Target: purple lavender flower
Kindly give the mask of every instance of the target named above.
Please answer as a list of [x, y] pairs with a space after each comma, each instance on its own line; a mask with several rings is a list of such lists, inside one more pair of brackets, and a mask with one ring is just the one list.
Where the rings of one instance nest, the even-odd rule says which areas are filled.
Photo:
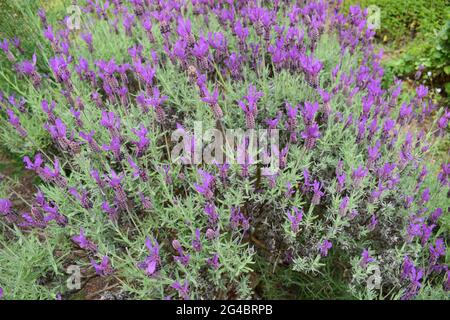
[[207, 41], [204, 37], [200, 37], [194, 46], [192, 50], [192, 53], [197, 59], [198, 68], [204, 72], [206, 72], [210, 71], [211, 67], [211, 63], [209, 59], [209, 45]]
[[380, 156], [379, 152], [381, 144], [382, 143], [378, 140], [373, 147], [368, 147], [368, 158], [369, 165], [374, 164], [379, 157]]
[[36, 171], [39, 175], [44, 181], [52, 181], [57, 184], [60, 188], [64, 188], [67, 186], [67, 182], [65, 178], [61, 175], [61, 169], [60, 167], [58, 158], [55, 158], [53, 165], [53, 168], [46, 166], [43, 168], [36, 168]]
[[145, 65], [143, 64], [139, 61], [138, 61], [133, 64], [133, 65], [138, 77], [141, 81], [145, 83], [147, 89], [149, 90], [152, 86], [154, 77], [156, 73], [156, 69], [152, 67], [153, 66], [149, 64]]
[[82, 33], [81, 36], [82, 40], [85, 42], [88, 47], [90, 53], [92, 53], [94, 49], [92, 41], [92, 34], [90, 33]]
[[15, 67], [18, 73], [29, 77], [34, 87], [37, 88], [40, 86], [42, 78], [40, 74], [37, 72], [36, 65], [36, 54], [33, 54], [32, 61], [25, 60], [17, 64], [16, 65]]
[[148, 180], [148, 178], [146, 172], [140, 168], [139, 167], [133, 160], [130, 156], [127, 159], [128, 162], [130, 166], [133, 170], [133, 177], [137, 178], [140, 177], [144, 182]]
[[116, 188], [120, 187], [121, 182], [124, 177], [124, 175], [123, 174], [119, 175], [118, 176], [114, 170], [111, 170], [110, 176], [112, 177], [108, 178], [107, 176], [107, 180], [110, 185], [112, 188]]
[[44, 201], [41, 205], [41, 209], [48, 214], [44, 217], [43, 222], [47, 224], [48, 223], [54, 220], [58, 225], [62, 227], [66, 226], [68, 222], [67, 218], [60, 213], [58, 207], [55, 203], [51, 202]]
[[337, 188], [337, 192], [342, 192], [345, 186], [346, 176], [345, 172], [343, 170], [343, 162], [340, 160], [338, 163], [338, 164], [335, 171], [338, 184]]
[[217, 212], [216, 213], [216, 208], [214, 204], [212, 203], [208, 203], [205, 205], [204, 212], [207, 214], [209, 222], [211, 225], [215, 225], [217, 223], [219, 216]]
[[214, 49], [214, 60], [216, 64], [220, 64], [225, 60], [228, 55], [228, 51], [227, 40], [223, 33], [221, 32], [210, 33], [212, 32], [208, 33], [208, 42], [210, 46]]
[[430, 218], [430, 219], [432, 223], [436, 223], [442, 214], [442, 208], [437, 208], [436, 210], [431, 213]]
[[322, 69], [323, 65], [317, 58], [316, 60], [313, 56], [309, 56], [301, 55], [300, 60], [303, 70], [306, 71], [306, 79], [307, 83], [316, 89], [319, 85], [319, 74]]
[[425, 246], [431, 236], [433, 229], [437, 226], [435, 225], [429, 225], [425, 223], [423, 223], [421, 227], [422, 227], [421, 238], [421, 242], [422, 246]]
[[121, 157], [121, 144], [120, 137], [118, 136], [112, 136], [111, 139], [111, 141], [109, 145], [106, 144], [102, 145], [102, 149], [105, 151], [109, 151], [113, 153], [114, 156], [117, 161], [120, 161]]
[[[179, 36], [185, 38], [185, 39], [189, 39], [191, 35], [191, 23], [189, 19], [184, 19], [180, 16], [178, 19], [178, 21], [177, 32]], [[195, 43], [195, 39], [194, 37], [194, 41]], [[193, 44], [192, 42], [191, 47]]]
[[184, 252], [184, 251], [179, 241], [177, 240], [173, 240], [172, 243], [172, 247], [177, 251], [178, 255], [173, 257], [176, 262], [178, 262], [184, 266], [187, 266], [189, 263], [190, 259], [190, 255]]
[[377, 225], [378, 224], [378, 220], [376, 215], [374, 213], [371, 217], [368, 227], [369, 232], [370, 231], [373, 231]]
[[429, 188], [425, 188], [422, 194], [421, 195], [421, 200], [420, 200], [422, 204], [426, 204], [430, 199], [431, 198], [430, 194], [430, 190]]
[[106, 177], [106, 179], [110, 186], [114, 189], [115, 195], [115, 199], [121, 209], [127, 209], [127, 197], [125, 193], [121, 184], [122, 179], [124, 178], [124, 174], [117, 175], [115, 171], [111, 169], [110, 176], [112, 177]]
[[322, 186], [320, 182], [318, 181], [314, 181], [314, 182], [312, 185], [313, 189], [313, 193], [312, 204], [316, 205], [320, 204], [320, 200], [321, 198], [324, 194], [321, 190]]
[[229, 167], [230, 169], [230, 164], [225, 162], [226, 163], [221, 164], [217, 163], [215, 163], [216, 166], [219, 170], [219, 174], [223, 184], [224, 183], [225, 183], [227, 179], [228, 173]]
[[211, 200], [214, 196], [213, 190], [215, 182], [215, 177], [209, 173], [203, 170], [199, 169], [198, 172], [200, 175], [202, 180], [201, 184], [199, 184], [195, 183], [194, 186], [197, 192], [198, 192], [204, 196], [207, 200]]
[[71, 239], [76, 243], [77, 243], [80, 248], [90, 251], [95, 252], [97, 251], [97, 247], [95, 244], [85, 237], [84, 230], [84, 228], [80, 228], [80, 234], [72, 237]]
[[69, 89], [72, 88], [71, 81], [70, 83], [71, 74], [68, 67], [71, 61], [70, 57], [66, 62], [66, 59], [62, 56], [56, 56], [49, 59], [49, 65], [52, 70], [55, 77], [57, 81], [64, 84], [68, 86]]
[[69, 193], [77, 199], [83, 207], [84, 208], [88, 209], [92, 207], [92, 205], [89, 199], [88, 195], [88, 191], [84, 190], [83, 190], [81, 194], [76, 190], [77, 189], [72, 187], [68, 189]]
[[132, 129], [133, 133], [140, 139], [136, 141], [132, 141], [132, 142], [136, 147], [136, 153], [138, 157], [139, 157], [143, 156], [146, 151], [147, 150], [150, 143], [150, 139], [147, 138], [148, 132], [147, 128], [145, 126], [141, 124], [139, 128], [137, 129]]
[[356, 139], [359, 144], [364, 138], [366, 134], [366, 131], [367, 117], [363, 116], [359, 121], [357, 128], [358, 128], [357, 139]]
[[241, 211], [240, 208], [233, 207], [231, 208], [230, 221], [230, 226], [232, 230], [236, 230], [240, 225], [243, 228], [244, 232], [246, 231], [250, 228], [249, 219], [244, 216]]
[[114, 112], [110, 111], [111, 112], [103, 111], [102, 112], [102, 117], [100, 121], [100, 125], [101, 125], [109, 130], [112, 137], [113, 136], [114, 137], [119, 136], [121, 121], [120, 117], [116, 116]]
[[41, 8], [37, 10], [39, 11], [37, 12], [43, 26], [45, 27], [47, 24], [46, 13], [44, 9]]
[[9, 199], [6, 199], [0, 198], [0, 215], [1, 215], [5, 216], [10, 214], [11, 213], [12, 203]]
[[165, 183], [169, 185], [172, 184], [172, 178], [170, 170], [172, 170], [171, 169], [170, 165], [168, 165], [164, 164], [163, 166], [162, 164], [162, 168], [164, 175]]
[[203, 95], [202, 101], [206, 102], [210, 107], [214, 114], [214, 116], [216, 120], [220, 120], [223, 116], [223, 114], [222, 110], [218, 104], [218, 91], [217, 86], [214, 90], [213, 94], [211, 94], [205, 89], [206, 93], [205, 91]]
[[402, 268], [402, 272], [401, 277], [403, 278], [407, 278], [409, 273], [412, 268], [414, 268], [414, 264], [412, 260], [407, 256], [405, 256], [403, 260]]
[[17, 60], [16, 59], [10, 50], [9, 44], [10, 44], [7, 39], [3, 39], [3, 41], [0, 41], [0, 49], [3, 50], [7, 57], [9, 61], [13, 62]]
[[397, 122], [403, 125], [409, 122], [410, 121], [413, 109], [413, 106], [410, 104], [403, 103], [401, 107], [400, 108], [398, 117]]
[[133, 14], [125, 13], [123, 19], [123, 25], [127, 36], [131, 37], [132, 35], [132, 29], [136, 22], [135, 20], [136, 16]]
[[50, 41], [53, 48], [56, 48], [56, 39], [55, 34], [51, 25], [46, 25], [43, 32], [45, 38]]
[[252, 85], [251, 84], [248, 88], [248, 92], [246, 96], [243, 98], [247, 101], [246, 102], [245, 104], [243, 101], [239, 100], [238, 103], [241, 108], [245, 113], [246, 119], [246, 124], [248, 129], [254, 129], [255, 127], [255, 120], [258, 112], [257, 105], [258, 100], [263, 96], [262, 92], [257, 91], [256, 87]]
[[291, 214], [288, 210], [287, 215], [289, 220], [291, 224], [291, 230], [295, 233], [297, 233], [299, 230], [299, 225], [302, 220], [303, 216], [303, 212], [300, 208], [300, 211], [297, 207], [293, 207], [292, 209], [294, 214]]
[[200, 230], [197, 228], [195, 231], [195, 236], [192, 242], [192, 246], [194, 250], [195, 251], [200, 252], [202, 248], [202, 246], [200, 236]]
[[24, 157], [23, 160], [25, 164], [26, 169], [32, 170], [37, 172], [35, 173], [39, 173], [42, 169], [42, 166], [43, 162], [42, 157], [40, 153], [39, 153], [35, 155], [34, 161], [30, 161], [32, 160], [27, 156]]
[[213, 256], [213, 257], [207, 259], [207, 264], [211, 266], [214, 270], [217, 270], [220, 266], [219, 260], [219, 256], [216, 252]]
[[244, 56], [238, 53], [234, 52], [232, 52], [225, 60], [225, 64], [228, 68], [232, 78], [235, 80], [238, 80], [242, 78], [242, 65], [244, 61]]
[[145, 196], [143, 192], [139, 192], [139, 197], [141, 201], [142, 206], [144, 210], [151, 210], [153, 207], [153, 205], [150, 198]]
[[111, 265], [110, 264], [109, 258], [107, 256], [103, 256], [102, 260], [100, 264], [97, 264], [95, 260], [91, 259], [91, 264], [94, 268], [97, 275], [102, 276], [102, 277], [107, 276], [113, 273], [114, 271]]
[[447, 270], [446, 273], [446, 282], [444, 284], [444, 290], [446, 291], [450, 291], [450, 270]]
[[277, 117], [276, 117], [272, 119], [266, 119], [265, 122], [268, 125], [269, 129], [276, 129], [280, 120], [281, 116], [281, 112], [278, 112]]
[[402, 297], [403, 300], [407, 300], [413, 298], [416, 294], [418, 290], [421, 286], [420, 280], [422, 279], [423, 274], [423, 270], [417, 268], [408, 256], [405, 256], [402, 267], [402, 278], [408, 280], [409, 280], [409, 285], [406, 291]]
[[422, 279], [423, 275], [423, 271], [422, 269], [414, 268], [412, 270], [411, 268], [409, 279], [410, 277], [411, 285], [410, 294], [417, 292], [418, 288], [419, 288], [422, 286], [420, 280]]
[[362, 167], [363, 166], [359, 166], [359, 167], [353, 170], [352, 175], [353, 182], [354, 184], [354, 188], [358, 188], [361, 184], [364, 178], [367, 175], [368, 171], [367, 169]]
[[220, 233], [219, 228], [218, 228], [215, 230], [214, 230], [210, 228], [208, 228], [206, 232], [206, 236], [209, 241], [210, 239], [210, 241], [215, 239], [219, 237]]
[[[295, 143], [297, 140], [297, 134], [295, 130], [297, 129], [297, 121], [298, 105], [294, 107], [293, 106], [286, 102], [286, 109], [288, 118], [287, 127], [287, 128], [290, 132], [290, 142]], [[276, 118], [276, 122], [278, 123], [278, 118]]]
[[95, 133], [96, 132], [92, 130], [91, 132], [87, 133], [81, 132], [80, 130], [79, 135], [79, 136], [88, 143], [93, 152], [100, 152], [101, 150], [99, 146], [93, 137]]
[[44, 127], [50, 134], [53, 140], [59, 145], [62, 150], [67, 150], [71, 144], [69, 139], [67, 137], [67, 127], [63, 121], [59, 118], [55, 118], [54, 124], [45, 123]]
[[305, 141], [305, 148], [310, 149], [314, 147], [316, 140], [320, 137], [320, 133], [318, 125], [315, 122], [314, 124], [307, 126], [304, 131], [301, 132], [301, 137], [306, 140]]
[[441, 165], [441, 169], [438, 175], [438, 179], [442, 186], [450, 186], [450, 163], [444, 163]]
[[9, 109], [7, 109], [8, 120], [11, 125], [17, 130], [18, 134], [22, 137], [27, 137], [28, 135], [27, 131], [22, 127], [20, 120], [15, 114], [13, 110]]
[[389, 138], [391, 135], [392, 129], [394, 129], [395, 125], [396, 124], [394, 120], [390, 119], [388, 119], [384, 122], [383, 127], [382, 141], [386, 142]]
[[101, 207], [104, 212], [108, 214], [109, 219], [112, 221], [117, 221], [118, 217], [118, 211], [116, 207], [114, 206], [110, 206], [110, 204], [106, 201], [102, 203]]
[[444, 136], [450, 120], [450, 110], [448, 109], [447, 108], [444, 112], [444, 114], [439, 118], [438, 123], [438, 130], [437, 135], [440, 136]]
[[72, 107], [70, 109], [71, 114], [74, 116], [76, 123], [76, 124], [79, 128], [83, 128], [84, 125], [82, 120], [81, 117], [81, 111], [76, 109]]
[[236, 21], [233, 27], [233, 31], [234, 33], [238, 39], [238, 45], [239, 51], [243, 52], [243, 53], [247, 51], [247, 47], [246, 42], [247, 38], [249, 35], [249, 30], [247, 27], [243, 27], [243, 26], [240, 20], [236, 20]]
[[414, 237], [420, 237], [422, 234], [422, 230], [423, 218], [411, 217], [411, 220], [409, 225], [407, 229], [408, 240], [411, 241], [412, 241]]
[[286, 186], [287, 188], [286, 193], [285, 191], [285, 196], [287, 197], [291, 197], [294, 193], [295, 195], [295, 191], [293, 187], [291, 182], [287, 182]]
[[325, 257], [328, 255], [329, 248], [330, 250], [332, 246], [332, 244], [329, 240], [325, 239], [319, 247], [320, 256]]
[[430, 258], [431, 261], [430, 262], [431, 265], [435, 265], [440, 257], [443, 256], [445, 256], [446, 252], [446, 249], [445, 244], [442, 238], [437, 238], [434, 246], [432, 245], [429, 246]]
[[420, 65], [417, 70], [415, 74], [415, 77], [414, 77], [416, 81], [420, 80], [421, 77], [423, 72], [425, 69], [426, 68], [422, 65]]
[[156, 119], [159, 123], [163, 123], [165, 119], [166, 116], [164, 110], [162, 107], [163, 103], [169, 98], [166, 96], [161, 96], [160, 93], [159, 89], [155, 86], [153, 89], [153, 95], [147, 100], [149, 105], [153, 107], [155, 110], [156, 115]]
[[368, 140], [371, 141], [373, 137], [376, 133], [377, 132], [379, 127], [378, 126], [378, 121], [376, 117], [375, 119], [373, 119], [369, 126], [369, 133], [367, 137]]
[[183, 285], [179, 282], [177, 281], [172, 284], [171, 287], [176, 290], [181, 298], [185, 300], [190, 300], [189, 293], [189, 284], [187, 280], [185, 280], [183, 284]]
[[319, 109], [319, 107], [318, 102], [311, 103], [307, 102], [305, 102], [304, 106], [301, 111], [302, 115], [304, 121], [306, 126], [312, 125], [314, 122], [315, 117], [317, 112]]
[[102, 189], [105, 187], [105, 182], [102, 180], [98, 171], [99, 170], [91, 170], [90, 173], [92, 177], [93, 177], [98, 186]]
[[345, 196], [341, 202], [339, 206], [339, 212], [341, 216], [345, 216], [347, 212], [349, 200], [349, 197], [347, 196]]
[[428, 88], [423, 85], [420, 85], [420, 86], [416, 88], [416, 93], [418, 98], [421, 99], [422, 99], [426, 97], [428, 93]]
[[332, 110], [331, 108], [330, 101], [332, 97], [332, 94], [320, 88], [318, 88], [318, 90], [322, 98], [323, 103], [322, 106], [321, 110], [323, 113], [323, 117], [325, 121], [328, 119], [331, 114]]
[[364, 268], [370, 263], [375, 261], [375, 259], [371, 257], [370, 256], [369, 251], [366, 249], [364, 249], [361, 256], [362, 257], [360, 262], [360, 266]]
[[161, 259], [159, 253], [159, 245], [156, 239], [151, 240], [148, 236], [145, 241], [145, 244], [149, 251], [149, 255], [147, 257], [144, 262], [141, 263], [137, 266], [141, 269], [145, 270], [145, 273], [149, 276], [150, 276], [154, 275], [157, 271], [158, 267], [162, 266], [161, 265]]

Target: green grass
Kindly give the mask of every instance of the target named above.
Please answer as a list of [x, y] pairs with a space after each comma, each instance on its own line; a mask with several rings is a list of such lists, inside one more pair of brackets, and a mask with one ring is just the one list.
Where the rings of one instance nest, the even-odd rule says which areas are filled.
[[377, 38], [384, 47], [388, 58], [384, 60], [385, 74], [385, 83], [386, 87], [390, 85], [395, 77], [403, 78], [412, 77], [421, 65], [431, 72], [431, 76], [425, 75], [422, 81], [433, 89], [440, 90], [440, 93], [435, 91], [435, 97], [439, 100], [444, 97], [443, 103], [449, 102], [450, 90], [450, 41], [449, 36], [450, 26], [450, 3], [445, 0], [404, 0], [400, 1], [392, 0], [345, 0], [344, 5], [347, 10], [349, 6], [358, 4], [365, 8], [371, 5], [377, 5], [381, 11], [381, 25], [377, 33]]
[[352, 5], [359, 4], [361, 7], [365, 8], [371, 5], [375, 5], [379, 7], [381, 11], [381, 28], [378, 32], [379, 37], [384, 41], [407, 42], [419, 35], [427, 35], [434, 32], [434, 30], [438, 30], [443, 26], [445, 19], [445, 12], [449, 10], [449, 4], [447, 0], [403, 0], [399, 1], [395, 0], [344, 0], [344, 7], [347, 8]]

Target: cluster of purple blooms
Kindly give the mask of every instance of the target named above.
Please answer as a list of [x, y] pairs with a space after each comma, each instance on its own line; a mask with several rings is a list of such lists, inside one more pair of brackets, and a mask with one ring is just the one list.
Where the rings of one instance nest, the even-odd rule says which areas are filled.
[[[422, 84], [410, 100], [400, 103], [401, 80], [385, 90], [382, 85], [383, 70], [380, 64], [382, 53], [376, 53], [373, 44], [374, 31], [367, 26], [367, 11], [352, 6], [347, 16], [340, 12], [341, 1], [308, 1], [303, 5], [274, 1], [270, 6], [259, 6], [257, 1], [194, 1], [183, 4], [177, 1], [86, 1], [83, 11], [100, 21], [107, 21], [111, 36], [123, 35], [131, 44], [123, 61], [99, 59], [98, 35], [83, 30], [77, 37], [68, 27], [56, 30], [48, 23], [44, 10], [39, 13], [44, 35], [54, 54], [48, 59], [49, 73], [38, 69], [39, 54], [25, 59], [18, 39], [2, 40], [0, 47], [21, 80], [30, 82], [35, 91], [51, 88], [58, 91], [55, 100], [42, 99], [40, 110], [33, 110], [24, 97], [0, 95], [0, 112], [23, 140], [34, 145], [31, 126], [27, 127], [25, 119], [39, 112], [44, 118], [42, 126], [53, 143], [53, 160], [43, 151], [23, 158], [26, 169], [33, 171], [45, 184], [53, 186], [85, 212], [90, 213], [99, 208], [115, 228], [122, 228], [148, 212], [162, 231], [144, 241], [149, 255], [134, 266], [147, 277], [157, 280], [169, 276], [172, 283], [163, 290], [182, 299], [197, 297], [185, 271], [196, 266], [195, 259], [201, 256], [203, 265], [213, 272], [221, 268], [225, 259], [215, 244], [230, 235], [245, 244], [255, 242], [258, 234], [277, 219], [270, 207], [284, 205], [281, 211], [298, 243], [286, 249], [294, 255], [318, 255], [333, 262], [342, 242], [331, 223], [337, 219], [353, 224], [348, 234], [361, 229], [374, 238], [382, 238], [384, 228], [403, 228], [403, 224], [392, 226], [382, 213], [384, 201], [408, 218], [404, 230], [405, 246], [418, 244], [428, 261], [419, 268], [408, 254], [402, 262], [401, 278], [405, 299], [414, 298], [430, 275], [445, 276], [444, 290], [449, 290], [450, 272], [444, 261], [446, 250], [444, 238], [436, 238], [445, 208], [438, 207], [432, 197], [450, 188], [450, 164], [443, 163], [436, 174], [424, 165], [422, 155], [430, 151], [430, 141], [424, 131], [415, 132], [411, 124], [426, 125], [425, 120], [439, 111]], [[238, 115], [249, 129], [285, 129], [289, 134], [283, 146], [270, 151], [279, 158], [279, 173], [262, 177], [248, 169], [256, 161], [244, 151], [240, 174], [236, 176], [230, 163], [218, 164], [211, 168], [185, 167], [180, 171], [168, 164], [150, 160], [167, 147], [167, 130], [176, 124], [182, 130], [188, 123], [177, 122], [194, 114], [175, 109], [178, 97], [167, 89], [166, 80], [159, 76], [168, 64], [185, 78], [195, 97], [210, 109], [211, 117], [220, 125], [236, 121], [231, 115]], [[61, 227], [77, 223], [61, 213], [58, 205], [39, 190], [28, 212], [18, 214], [9, 199], [0, 199], [0, 214], [7, 222], [26, 229], [33, 228], [46, 229], [53, 220]], [[281, 107], [269, 105], [273, 94], [261, 86], [266, 68], [273, 74], [286, 73], [305, 83], [308, 100], [299, 92], [298, 102], [284, 100]], [[85, 227], [77, 226], [80, 231], [70, 239], [86, 253], [97, 275], [106, 276], [118, 271], [112, 267], [113, 255], [100, 255], [100, 247], [86, 236]], [[178, 210], [187, 195], [200, 205], [194, 207], [200, 214], [183, 222], [190, 232], [188, 237], [174, 226], [167, 228], [169, 218], [160, 219], [158, 210]], [[338, 63], [330, 66], [317, 55], [321, 38], [325, 33], [336, 38], [341, 50]], [[230, 188], [241, 188], [242, 180], [251, 186], [255, 180], [254, 196], [245, 195], [245, 201], [225, 207], [223, 194]], [[349, 156], [337, 150], [329, 151], [330, 136], [341, 134], [354, 146], [355, 153]], [[297, 177], [275, 200], [258, 200], [277, 187], [285, 174], [294, 170]], [[303, 221], [312, 214], [321, 219], [324, 230], [304, 240]], [[434, 139], [447, 135], [450, 112], [446, 108], [437, 119]], [[376, 260], [365, 247], [356, 246], [351, 253], [361, 254], [360, 267], [365, 268]], [[228, 81], [248, 89], [246, 95], [230, 102]], [[298, 170], [291, 162], [295, 150], [312, 164]], [[76, 163], [78, 156], [91, 166], [88, 177], [80, 178], [83, 174]], [[357, 54], [361, 62], [347, 71], [344, 60]], [[212, 15], [219, 24], [221, 31], [207, 32]], [[413, 175], [413, 189], [409, 190], [401, 184]], [[148, 190], [154, 188], [160, 198], [154, 204]], [[161, 189], [153, 186], [158, 173], [163, 176]], [[187, 178], [190, 169], [200, 177], [195, 183]], [[287, 239], [273, 241], [283, 251]], [[302, 209], [294, 203], [299, 196], [305, 203]], [[200, 280], [208, 276], [203, 269], [197, 273]], [[430, 180], [437, 181], [434, 190], [429, 187]], [[134, 123], [136, 111], [140, 114], [138, 123]], [[338, 199], [336, 207], [332, 207], [332, 198]], [[370, 251], [387, 249], [381, 245]], [[195, 149], [195, 138], [188, 148]]]

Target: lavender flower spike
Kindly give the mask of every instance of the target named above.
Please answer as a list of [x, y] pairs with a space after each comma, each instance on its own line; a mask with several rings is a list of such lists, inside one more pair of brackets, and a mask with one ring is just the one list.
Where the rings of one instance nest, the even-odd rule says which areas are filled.
[[215, 177], [209, 173], [200, 169], [198, 171], [202, 178], [202, 183], [200, 184], [194, 184], [196, 190], [200, 193], [205, 196], [206, 199], [211, 200], [214, 196], [213, 189], [215, 181]]
[[170, 286], [174, 289], [178, 291], [180, 297], [184, 299], [185, 300], [190, 300], [189, 293], [189, 284], [187, 280], [185, 280], [183, 284], [183, 285], [179, 282], [175, 282]]
[[328, 255], [329, 248], [330, 250], [332, 246], [332, 244], [329, 240], [325, 239], [321, 245], [320, 244], [319, 251], [322, 257], [324, 257]]
[[295, 214], [291, 214], [289, 211], [287, 214], [289, 220], [291, 224], [291, 230], [295, 233], [297, 233], [299, 230], [299, 225], [302, 220], [303, 216], [303, 212], [300, 208], [300, 211], [297, 207], [293, 207], [292, 209], [294, 213]]
[[103, 256], [101, 263], [99, 264], [96, 263], [95, 260], [91, 259], [91, 265], [94, 267], [96, 274], [103, 277], [112, 274], [114, 270], [110, 264], [110, 261], [108, 257], [107, 256]]
[[146, 274], [149, 276], [153, 275], [157, 270], [157, 268], [161, 265], [161, 261], [159, 253], [159, 245], [156, 239], [152, 241], [151, 239], [147, 237], [145, 241], [145, 244], [149, 251], [149, 254], [143, 263], [141, 263], [137, 266], [141, 269], [144, 269]]
[[80, 234], [72, 237], [72, 240], [79, 245], [80, 248], [90, 251], [95, 252], [97, 251], [97, 246], [92, 242], [86, 238], [84, 232], [84, 228], [80, 228]]
[[364, 249], [361, 256], [362, 257], [360, 262], [360, 266], [364, 268], [370, 263], [374, 261], [375, 261], [375, 259], [371, 257], [370, 258], [369, 251], [366, 249]]
[[9, 199], [0, 199], [0, 215], [4, 215], [5, 216], [10, 214], [11, 213], [12, 203]]

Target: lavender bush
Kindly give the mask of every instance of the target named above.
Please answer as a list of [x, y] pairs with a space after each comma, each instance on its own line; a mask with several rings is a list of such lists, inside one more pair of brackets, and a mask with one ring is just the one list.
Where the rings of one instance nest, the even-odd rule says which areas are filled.
[[[85, 0], [76, 4], [81, 10], [80, 30], [74, 26], [76, 15], [69, 16], [55, 26], [49, 23], [44, 10], [30, 11], [29, 21], [43, 32], [37, 38], [35, 55], [25, 56], [16, 40], [4, 39], [0, 45], [5, 56], [0, 75], [9, 88], [0, 97], [1, 140], [10, 152], [23, 156], [24, 168], [36, 175], [35, 198], [23, 197], [20, 186], [5, 175], [1, 183], [0, 286], [5, 299], [72, 298], [76, 290], [66, 287], [67, 268], [72, 265], [80, 266], [83, 282], [92, 277], [107, 279], [128, 299], [360, 298], [364, 299], [448, 298], [450, 278], [448, 249], [450, 165], [439, 148], [448, 137], [449, 110], [432, 102], [425, 86], [418, 86], [413, 96], [397, 80], [388, 88], [382, 88], [381, 52], [372, 44], [375, 31], [368, 27], [366, 11], [352, 6], [348, 16], [342, 15], [339, 1], [235, 1]], [[252, 129], [279, 130], [279, 145], [264, 153], [277, 159], [277, 170], [268, 175], [262, 162], [248, 154], [248, 138], [234, 150], [243, 161], [194, 161], [190, 152], [175, 160], [172, 133], [176, 130], [191, 138], [184, 149], [193, 151], [199, 145], [193, 130], [199, 120], [203, 130]]]

